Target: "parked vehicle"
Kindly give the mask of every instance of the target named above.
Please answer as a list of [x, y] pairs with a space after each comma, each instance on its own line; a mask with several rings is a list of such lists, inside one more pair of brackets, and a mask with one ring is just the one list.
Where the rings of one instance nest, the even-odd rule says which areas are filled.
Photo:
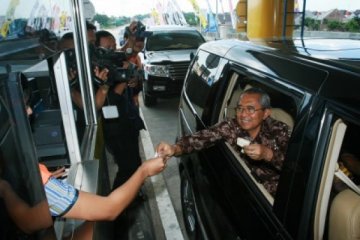
[[[272, 117], [288, 124], [292, 131], [275, 198], [271, 196], [252, 174], [249, 168], [239, 154], [240, 149], [234, 148], [225, 142], [221, 141], [204, 150], [182, 156], [180, 160], [179, 168], [181, 176], [181, 199], [185, 225], [190, 239], [342, 239], [346, 236], [359, 236], [359, 227], [360, 211], [360, 197], [354, 190], [350, 190], [334, 175], [343, 173], [337, 167], [340, 154], [348, 150], [359, 158], [360, 116], [360, 40], [303, 39], [299, 40], [266, 42], [261, 45], [237, 40], [223, 40], [206, 43], [200, 46], [191, 65], [183, 87], [179, 108], [179, 131], [181, 136], [206, 128], [226, 118], [233, 118], [240, 93], [250, 86], [260, 87], [270, 95], [273, 111]], [[359, 177], [352, 173], [351, 181], [359, 185]], [[340, 183], [342, 190], [333, 186]]]
[[145, 40], [144, 55], [144, 73], [143, 96], [145, 105], [149, 107], [155, 105], [158, 98], [167, 98], [181, 95], [180, 94], [183, 83], [190, 61], [190, 54], [195, 52], [200, 45], [206, 41], [203, 37], [195, 28], [182, 26], [153, 26], [146, 30], [152, 32], [152, 35]]

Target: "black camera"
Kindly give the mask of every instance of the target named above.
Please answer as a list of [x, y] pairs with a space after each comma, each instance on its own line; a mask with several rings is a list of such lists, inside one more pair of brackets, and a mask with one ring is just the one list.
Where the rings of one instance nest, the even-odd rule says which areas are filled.
[[129, 37], [134, 35], [136, 39], [136, 41], [144, 41], [145, 38], [151, 36], [152, 34], [152, 32], [146, 31], [146, 27], [142, 22], [138, 21], [136, 26], [135, 28], [135, 32], [131, 32], [129, 27], [126, 27], [125, 30], [125, 35]]
[[[111, 86], [117, 83], [126, 82], [133, 78], [141, 79], [143, 76], [143, 72], [137, 69], [137, 67], [135, 64], [131, 64], [126, 68], [123, 67], [123, 62], [127, 60], [127, 53], [120, 51], [120, 52], [109, 49], [98, 47], [97, 49], [94, 45], [90, 45], [90, 55], [91, 65], [93, 69], [97, 66], [101, 71], [105, 68], [109, 70], [108, 75], [108, 79], [106, 83]], [[69, 49], [65, 51], [66, 62], [68, 70], [76, 71], [77, 69], [75, 49]], [[105, 82], [94, 77], [93, 78], [95, 82], [100, 85], [105, 83]]]
[[[93, 54], [91, 54], [91, 58], [92, 64], [95, 68], [97, 66], [101, 70], [105, 68], [109, 70], [108, 75], [108, 79], [105, 83], [111, 86], [117, 83], [125, 82], [131, 80], [129, 79], [135, 78], [140, 79], [144, 73], [140, 70], [138, 70], [136, 65], [131, 63], [127, 68], [124, 69], [123, 62], [127, 60], [127, 53], [120, 51], [121, 52], [111, 50], [104, 48], [98, 47], [100, 48], [95, 48]], [[104, 82], [94, 78], [96, 83], [103, 84]]]

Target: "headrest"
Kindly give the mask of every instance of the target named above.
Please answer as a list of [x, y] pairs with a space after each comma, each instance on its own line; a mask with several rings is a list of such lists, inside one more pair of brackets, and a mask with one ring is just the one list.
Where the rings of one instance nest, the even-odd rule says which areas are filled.
[[288, 125], [290, 130], [292, 130], [294, 125], [294, 121], [291, 115], [280, 108], [272, 108], [272, 111], [270, 116], [274, 119], [282, 122]]
[[335, 196], [334, 200], [332, 202], [330, 210], [329, 227], [329, 240], [341, 240], [360, 239], [360, 196], [351, 190], [350, 189], [346, 189]]

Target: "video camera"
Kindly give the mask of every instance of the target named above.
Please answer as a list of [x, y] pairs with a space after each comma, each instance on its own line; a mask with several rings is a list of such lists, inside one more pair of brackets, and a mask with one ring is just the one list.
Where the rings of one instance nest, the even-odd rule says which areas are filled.
[[[136, 65], [131, 63], [127, 68], [124, 69], [123, 62], [127, 60], [127, 54], [122, 51], [120, 52], [111, 50], [104, 48], [99, 47], [94, 49], [94, 51], [91, 57], [92, 64], [95, 68], [96, 65], [101, 70], [105, 68], [109, 69], [108, 75], [108, 79], [106, 83], [111, 86], [117, 83], [126, 82], [133, 78], [141, 78], [143, 74], [142, 70], [138, 70]], [[104, 82], [102, 81], [94, 80], [98, 83], [101, 84]]]
[[134, 36], [135, 36], [136, 41], [144, 41], [145, 38], [151, 36], [152, 34], [152, 32], [146, 31], [146, 27], [142, 22], [138, 21], [137, 22], [135, 29], [134, 27], [135, 31], [136, 32], [132, 32], [129, 27], [129, 26], [125, 28], [125, 35], [129, 36], [127, 37]]
[[[119, 52], [99, 47], [97, 48], [90, 44], [90, 54], [91, 64], [92, 68], [98, 67], [100, 71], [105, 68], [109, 70], [108, 75], [108, 79], [106, 82], [106, 84], [111, 86], [117, 83], [126, 82], [133, 78], [141, 79], [143, 76], [143, 70], [138, 70], [136, 64], [129, 63], [130, 65], [126, 68], [123, 67], [123, 62], [127, 60], [128, 55], [124, 52]], [[77, 69], [76, 60], [75, 49], [69, 49], [65, 51], [66, 60], [67, 64], [67, 68], [75, 70]], [[105, 83], [104, 82], [94, 77], [94, 82], [100, 85]]]

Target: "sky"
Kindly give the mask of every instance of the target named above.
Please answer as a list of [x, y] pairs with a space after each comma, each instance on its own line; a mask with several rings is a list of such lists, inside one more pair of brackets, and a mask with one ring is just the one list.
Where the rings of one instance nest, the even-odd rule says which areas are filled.
[[[150, 13], [151, 9], [155, 7], [157, 2], [165, 2], [168, 0], [90, 0], [95, 6], [96, 13], [105, 14], [109, 16], [126, 16], [131, 17], [135, 15], [142, 14]], [[334, 8], [352, 10], [360, 9], [360, 0], [307, 0], [307, 9], [312, 10], [326, 11]], [[193, 11], [192, 7], [189, 0], [177, 0], [177, 2], [182, 10], [182, 11], [189, 12]], [[223, 2], [224, 10], [227, 12], [229, 8], [229, 1], [235, 7], [238, 0], [219, 0], [218, 7], [218, 12], [222, 12], [220, 2]], [[207, 5], [206, 0], [196, 0], [198, 4], [201, 9], [207, 9]], [[216, 12], [216, 0], [209, 0], [211, 7], [213, 12]], [[303, 0], [299, 0], [300, 5], [302, 1]]]

